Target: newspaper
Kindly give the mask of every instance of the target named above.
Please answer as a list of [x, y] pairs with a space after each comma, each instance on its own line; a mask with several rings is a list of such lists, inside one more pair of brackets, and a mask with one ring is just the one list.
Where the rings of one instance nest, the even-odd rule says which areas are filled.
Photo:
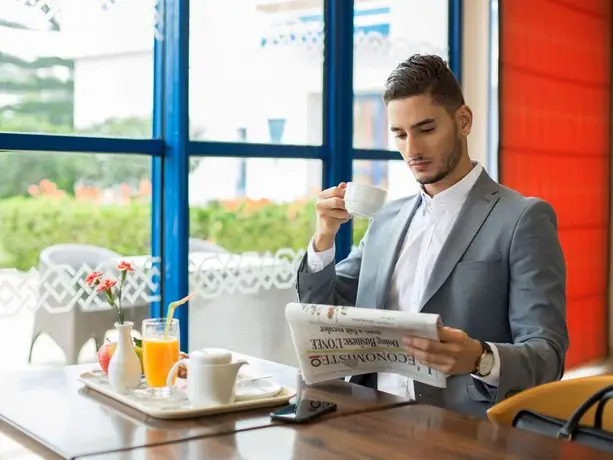
[[439, 341], [437, 329], [443, 326], [439, 315], [427, 313], [412, 313], [397, 311], [339, 306], [295, 303], [288, 303], [285, 311], [304, 382], [308, 384], [355, 375], [376, 372], [386, 372], [395, 373], [438, 388], [446, 388], [446, 375], [421, 363], [408, 353], [402, 342], [402, 337], [409, 335]]

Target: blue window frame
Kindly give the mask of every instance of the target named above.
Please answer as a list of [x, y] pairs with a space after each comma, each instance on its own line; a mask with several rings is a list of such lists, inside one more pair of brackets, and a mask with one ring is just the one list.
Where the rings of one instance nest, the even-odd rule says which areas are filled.
[[[387, 150], [353, 149], [353, 85], [347, 83], [353, 81], [354, 4], [352, 0], [324, 0], [324, 41], [323, 141], [321, 146], [309, 146], [197, 141], [191, 141], [189, 137], [189, 0], [157, 0], [158, 17], [163, 18], [161, 34], [163, 38], [156, 38], [154, 48], [153, 135], [151, 139], [129, 139], [37, 134], [0, 133], [0, 150], [23, 151], [48, 151], [129, 154], [145, 154], [152, 158], [152, 256], [161, 258], [159, 283], [162, 301], [151, 305], [151, 315], [155, 317], [165, 314], [168, 301], [184, 297], [188, 292], [188, 249], [189, 227], [188, 189], [189, 156], [263, 157], [317, 159], [323, 162], [322, 184], [325, 188], [352, 178], [353, 160], [386, 160], [397, 159], [397, 153]], [[462, 0], [449, 0], [449, 36], [450, 66], [461, 82], [461, 31]], [[337, 236], [337, 258], [342, 259], [350, 253], [352, 229], [346, 224]], [[188, 346], [189, 309], [181, 308], [175, 313], [182, 324], [180, 342], [185, 350]]]

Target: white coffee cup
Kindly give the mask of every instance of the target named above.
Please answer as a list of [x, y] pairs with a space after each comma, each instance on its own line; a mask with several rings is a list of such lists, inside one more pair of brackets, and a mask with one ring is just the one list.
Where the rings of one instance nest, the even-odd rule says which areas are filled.
[[213, 407], [233, 404], [235, 400], [235, 387], [239, 369], [248, 362], [241, 360], [233, 361], [231, 352], [223, 349], [209, 348], [210, 349], [197, 350], [190, 353], [189, 358], [180, 360], [173, 365], [167, 377], [167, 386], [172, 388], [174, 376], [180, 364], [184, 364], [187, 368], [187, 397], [191, 405], [196, 408]]
[[385, 190], [365, 184], [354, 182], [349, 182], [346, 187], [344, 199], [347, 211], [354, 217], [371, 218], [379, 211], [385, 202], [387, 195]]

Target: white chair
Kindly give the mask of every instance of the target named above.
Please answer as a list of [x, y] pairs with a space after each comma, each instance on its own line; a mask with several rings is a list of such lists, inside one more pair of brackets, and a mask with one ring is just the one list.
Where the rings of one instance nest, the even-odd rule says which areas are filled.
[[298, 301], [295, 285], [295, 271], [304, 253], [292, 254], [292, 260], [282, 255], [271, 257], [256, 253], [225, 256], [221, 255], [201, 258], [191, 257], [193, 264], [190, 269], [190, 292], [196, 292], [196, 297], [189, 304], [189, 349], [216, 347], [227, 348], [237, 352], [295, 367], [298, 363], [289, 327], [285, 317], [285, 308], [288, 303]]
[[260, 290], [255, 294], [245, 294], [237, 292], [233, 294], [224, 294], [214, 298], [196, 298], [189, 304], [189, 345], [190, 349], [199, 349], [209, 347], [227, 348], [236, 352], [272, 361], [297, 368], [298, 363], [288, 324], [285, 318], [285, 306], [289, 303], [298, 301], [296, 290], [292, 287], [284, 289], [273, 288]]
[[[50, 336], [65, 353], [67, 364], [76, 364], [83, 345], [93, 337], [97, 349], [102, 343], [108, 330], [113, 329], [115, 314], [102, 298], [95, 295], [85, 284], [84, 279], [92, 271], [97, 270], [117, 278], [118, 272], [115, 267], [121, 255], [113, 251], [95, 246], [79, 244], [61, 244], [48, 247], [41, 252], [39, 269], [41, 280], [38, 290], [39, 295], [28, 359], [30, 363], [34, 345], [40, 334], [44, 333]], [[132, 302], [126, 301], [124, 296], [125, 321], [134, 321], [136, 330], [139, 330], [143, 320], [149, 316], [149, 303], [143, 300]]]
[[228, 250], [220, 246], [213, 242], [196, 238], [189, 238], [189, 253], [196, 252], [217, 253], [224, 254], [231, 254]]

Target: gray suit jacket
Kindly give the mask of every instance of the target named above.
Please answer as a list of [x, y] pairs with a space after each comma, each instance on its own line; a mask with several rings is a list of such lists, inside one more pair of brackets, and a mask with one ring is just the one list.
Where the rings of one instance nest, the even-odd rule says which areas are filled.
[[[498, 388], [490, 386], [468, 374], [449, 377], [446, 390], [415, 382], [416, 401], [481, 416], [494, 404], [515, 393], [562, 377], [568, 338], [566, 322], [566, 267], [557, 232], [557, 219], [554, 211], [548, 203], [536, 198], [528, 198], [494, 182], [484, 170], [467, 198], [436, 262], [424, 293], [420, 311], [439, 314], [445, 326], [462, 329], [472, 338], [495, 343], [499, 351], [501, 368]], [[373, 219], [359, 246], [347, 258], [336, 265], [331, 264], [315, 274], [309, 272], [304, 258], [298, 269], [297, 289], [300, 302], [386, 309], [391, 277], [408, 227], [421, 199], [419, 194], [388, 203]], [[376, 374], [353, 376], [352, 381], [376, 388]]]

